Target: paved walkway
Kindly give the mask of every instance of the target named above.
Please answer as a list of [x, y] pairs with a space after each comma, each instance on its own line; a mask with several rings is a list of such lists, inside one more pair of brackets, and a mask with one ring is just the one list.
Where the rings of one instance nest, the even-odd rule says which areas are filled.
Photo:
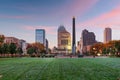
[[[71, 56], [73, 57], [67, 56], [57, 56], [54, 58], [79, 58], [77, 57], [79, 56]], [[105, 58], [109, 58], [106, 56], [95, 56], [95, 58]], [[79, 57], [80, 58], [94, 58], [93, 56], [85, 56], [83, 57]]]

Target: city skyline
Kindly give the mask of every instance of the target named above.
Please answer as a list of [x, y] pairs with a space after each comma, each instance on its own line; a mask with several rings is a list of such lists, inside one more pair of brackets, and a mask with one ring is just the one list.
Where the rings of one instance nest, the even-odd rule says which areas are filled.
[[71, 33], [72, 33], [72, 17], [75, 16], [76, 18], [76, 41], [79, 41], [80, 39], [82, 30], [87, 29], [92, 32], [94, 32], [96, 36], [96, 40], [103, 42], [104, 38], [104, 35], [103, 37], [105, 27], [110, 27], [112, 30], [112, 38], [113, 40], [118, 39], [120, 39], [120, 31], [119, 33], [120, 27], [119, 29], [120, 23], [120, 1], [118, 0], [110, 0], [112, 1], [106, 0], [62, 0], [56, 1], [58, 0], [49, 0], [51, 1], [45, 0], [28, 0], [30, 1], [24, 0], [1, 0], [0, 3], [0, 33], [4, 34], [6, 36], [13, 36], [18, 38], [23, 39], [30, 43], [35, 42], [35, 29], [45, 29], [46, 31], [46, 37], [48, 40], [50, 44], [50, 48], [54, 47], [52, 46], [57, 46], [57, 30], [60, 24], [64, 25], [67, 30]]

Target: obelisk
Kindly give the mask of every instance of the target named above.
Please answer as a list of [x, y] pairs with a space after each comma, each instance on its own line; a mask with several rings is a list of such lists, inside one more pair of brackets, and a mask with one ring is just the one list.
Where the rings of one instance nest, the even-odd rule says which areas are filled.
[[76, 51], [76, 35], [75, 32], [76, 34], [75, 29], [75, 17], [73, 17], [72, 22], [72, 54], [75, 55]]

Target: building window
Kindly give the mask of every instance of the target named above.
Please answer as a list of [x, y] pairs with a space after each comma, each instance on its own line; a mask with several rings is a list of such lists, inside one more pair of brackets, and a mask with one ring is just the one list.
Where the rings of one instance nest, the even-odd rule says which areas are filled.
[[61, 45], [68, 45], [68, 40], [61, 40]]

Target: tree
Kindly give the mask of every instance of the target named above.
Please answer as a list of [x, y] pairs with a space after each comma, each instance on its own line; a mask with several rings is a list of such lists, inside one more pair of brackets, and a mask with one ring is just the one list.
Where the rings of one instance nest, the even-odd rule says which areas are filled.
[[95, 43], [95, 44], [91, 46], [90, 51], [91, 54], [95, 56], [96, 55], [99, 53], [100, 54], [102, 54], [102, 52], [104, 44], [102, 43]]
[[31, 55], [35, 52], [35, 49], [31, 47], [32, 48], [28, 48], [27, 51], [27, 53]]
[[2, 46], [0, 44], [0, 52], [1, 56], [0, 54], [1, 57], [3, 52], [2, 51]]
[[103, 48], [102, 51], [103, 54], [107, 54], [107, 48]]
[[120, 56], [119, 52], [120, 54], [120, 40], [119, 40], [115, 42], [114, 47], [115, 45], [116, 56]]
[[21, 56], [23, 52], [22, 48], [20, 47], [17, 48], [17, 53]]
[[2, 55], [3, 54], [2, 45], [4, 43], [4, 39], [5, 39], [4, 35], [0, 35], [0, 54]]
[[31, 55], [34, 53], [35, 53], [35, 55], [39, 56], [43, 53], [45, 53], [45, 50], [43, 49], [45, 49], [43, 44], [37, 42], [35, 43], [29, 44], [27, 48], [27, 53]]
[[1, 48], [2, 48], [2, 52], [4, 55], [8, 53], [9, 53], [9, 45], [6, 43], [4, 43]]
[[33, 43], [32, 46], [33, 47], [35, 48], [35, 53], [38, 53], [36, 54], [46, 51], [43, 49], [45, 49], [43, 44], [36, 42], [37, 43]]
[[0, 45], [3, 43], [5, 38], [4, 35], [0, 35]]
[[9, 47], [9, 51], [12, 55], [13, 58], [13, 54], [17, 52], [16, 51], [17, 45], [16, 47], [15, 43], [10, 43]]

